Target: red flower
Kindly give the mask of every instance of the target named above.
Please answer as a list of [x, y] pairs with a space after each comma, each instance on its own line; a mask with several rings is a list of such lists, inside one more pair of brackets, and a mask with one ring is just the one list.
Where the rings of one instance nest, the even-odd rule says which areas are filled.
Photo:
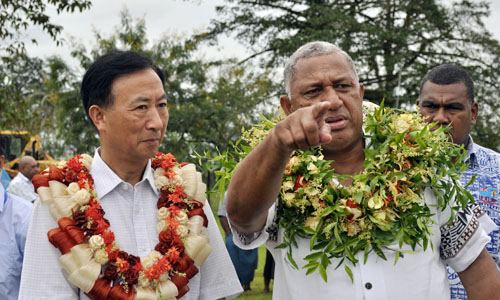
[[182, 203], [183, 199], [181, 198], [179, 194], [175, 193], [168, 195], [168, 200], [175, 204], [180, 203]]
[[108, 255], [109, 260], [111, 261], [115, 261], [117, 258], [119, 253], [118, 249], [114, 249], [113, 245], [111, 244], [110, 244], [106, 247], [106, 251]]
[[110, 230], [108, 230], [101, 234], [101, 236], [104, 240], [105, 244], [108, 245], [112, 243], [115, 239], [114, 233]]
[[71, 169], [70, 169], [66, 172], [65, 177], [66, 182], [70, 183], [73, 182], [78, 182], [78, 173], [77, 173]]
[[174, 263], [178, 261], [180, 257], [180, 253], [175, 247], [171, 247], [168, 252], [168, 260]]
[[294, 191], [298, 190], [298, 189], [303, 187], [305, 184], [306, 183], [303, 176], [299, 174], [296, 179], [295, 184], [293, 189]]
[[104, 273], [104, 277], [109, 280], [112, 281], [116, 279], [118, 272], [118, 270], [116, 266], [111, 264], [109, 264], [105, 270]]
[[[116, 259], [116, 263], [119, 272], [125, 272], [129, 269], [129, 265], [128, 261], [123, 259], [119, 257], [119, 254], [118, 257]], [[120, 253], [122, 252], [121, 250]]]
[[96, 220], [97, 226], [97, 234], [103, 234], [105, 230], [109, 228], [110, 226], [109, 222], [104, 218], [101, 218]]
[[128, 285], [133, 285], [137, 283], [138, 281], [139, 273], [134, 271], [133, 269], [129, 269], [123, 273], [124, 277], [124, 278]]
[[88, 218], [92, 218], [92, 220], [96, 220], [101, 219], [104, 215], [104, 211], [97, 201], [90, 201], [89, 204], [89, 206], [85, 212], [86, 212], [87, 219]]
[[167, 245], [171, 245], [178, 237], [176, 233], [172, 230], [168, 229], [166, 230], [164, 230], [160, 233], [159, 238], [160, 241], [167, 244]]
[[164, 242], [160, 242], [155, 246], [155, 250], [159, 252], [163, 255], [165, 255], [169, 249], [169, 244], [168, 244]]

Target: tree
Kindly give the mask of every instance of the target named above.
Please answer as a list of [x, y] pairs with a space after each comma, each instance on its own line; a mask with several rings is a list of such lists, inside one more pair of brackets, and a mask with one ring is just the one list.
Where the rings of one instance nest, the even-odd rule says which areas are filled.
[[[60, 45], [61, 41], [58, 36], [63, 28], [59, 25], [52, 23], [49, 16], [46, 13], [48, 3], [56, 8], [57, 14], [64, 11], [73, 12], [78, 9], [80, 12], [91, 7], [91, 0], [4, 0], [0, 2], [0, 39], [2, 43], [0, 50], [12, 54], [16, 52], [19, 53], [24, 50], [24, 42], [19, 40], [19, 34], [21, 30], [26, 29], [30, 26], [41, 26], [43, 31], [49, 34], [50, 37]], [[32, 43], [36, 43], [36, 39], [31, 39]]]
[[34, 133], [40, 133], [44, 127], [49, 130], [54, 129], [53, 114], [54, 87], [48, 84], [49, 79], [46, 72], [44, 72], [44, 62], [37, 58], [31, 58], [23, 53], [13, 55], [12, 62], [1, 61], [0, 65], [0, 105], [2, 113], [0, 115], [0, 129], [17, 130], [24, 130]]
[[247, 60], [259, 57], [261, 65], [269, 67], [282, 65], [285, 58], [291, 55], [300, 45], [312, 40], [325, 40], [336, 44], [351, 55], [357, 66], [361, 81], [365, 84], [365, 98], [378, 103], [384, 98], [387, 106], [411, 108], [417, 99], [421, 79], [430, 68], [443, 63], [454, 63], [464, 66], [471, 74], [477, 86], [477, 96], [481, 104], [481, 124], [475, 127], [474, 134], [476, 140], [486, 146], [500, 149], [500, 141], [497, 123], [498, 119], [500, 91], [500, 45], [485, 28], [481, 19], [489, 15], [489, 4], [484, 1], [450, 1], [426, 0], [385, 0], [371, 1], [349, 0], [278, 0], [226, 0], [224, 5], [216, 7], [219, 17], [213, 20], [210, 30], [198, 36], [215, 44], [220, 34], [233, 35], [254, 52]]
[[[199, 41], [178, 39], [174, 37], [164, 37], [157, 42], [151, 44], [147, 39], [144, 19], [134, 20], [124, 11], [120, 25], [114, 34], [107, 36], [95, 32], [95, 46], [89, 49], [84, 45], [72, 45], [72, 55], [79, 59], [81, 68], [85, 70], [95, 58], [113, 49], [134, 50], [147, 56], [164, 71], [166, 79], [166, 91], [170, 116], [166, 136], [160, 150], [174, 153], [180, 160], [191, 161], [191, 155], [208, 151], [225, 150], [229, 141], [238, 139], [243, 126], [249, 126], [255, 122], [261, 109], [267, 102], [275, 88], [267, 73], [257, 75], [248, 71], [233, 60], [215, 61], [206, 61], [200, 58], [198, 49]], [[45, 62], [38, 60], [41, 75], [33, 79], [45, 93], [46, 98], [51, 95], [51, 112], [53, 112], [55, 128], [51, 128], [51, 134], [43, 141], [50, 153], [59, 158], [64, 158], [75, 153], [92, 153], [98, 144], [98, 137], [86, 118], [79, 95], [80, 76], [70, 75], [76, 71], [70, 69], [61, 59], [53, 58]], [[21, 100], [32, 95], [34, 90], [27, 90], [23, 96], [18, 96]], [[23, 84], [21, 79], [16, 86]]]

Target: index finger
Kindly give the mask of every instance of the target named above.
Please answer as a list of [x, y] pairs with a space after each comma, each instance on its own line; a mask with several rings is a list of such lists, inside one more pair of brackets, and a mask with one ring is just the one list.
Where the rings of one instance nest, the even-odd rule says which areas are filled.
[[327, 111], [330, 107], [330, 103], [326, 101], [322, 101], [314, 105], [312, 111], [314, 119], [315, 119], [318, 121], [320, 121], [323, 117]]

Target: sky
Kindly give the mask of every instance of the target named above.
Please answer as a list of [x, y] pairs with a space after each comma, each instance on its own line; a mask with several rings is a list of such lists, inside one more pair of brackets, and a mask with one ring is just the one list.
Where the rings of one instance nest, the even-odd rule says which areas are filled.
[[[57, 14], [54, 9], [48, 12], [53, 22], [64, 27], [61, 37], [67, 40], [75, 38], [85, 44], [91, 44], [94, 40], [93, 30], [96, 30], [102, 34], [109, 36], [120, 22], [120, 12], [126, 8], [134, 19], [139, 18], [145, 18], [148, 39], [152, 41], [160, 39], [164, 34], [171, 34], [183, 36], [187, 36], [196, 31], [201, 32], [210, 25], [210, 20], [217, 17], [215, 6], [223, 0], [193, 0], [189, 1], [175, 0], [164, 0], [160, 1], [146, 0], [93, 0], [91, 9], [80, 12]], [[31, 38], [37, 38], [38, 45], [26, 44], [30, 55], [40, 57], [55, 55], [62, 56], [68, 63], [76, 65], [76, 61], [69, 56], [69, 44], [57, 47], [54, 41], [38, 27], [31, 27], [26, 34]], [[220, 49], [211, 49], [206, 53], [208, 57], [222, 55], [229, 57], [246, 58], [249, 54], [245, 48], [229, 38], [223, 38]], [[496, 39], [500, 40], [500, 0], [490, 0], [491, 16], [483, 21], [486, 27]]]

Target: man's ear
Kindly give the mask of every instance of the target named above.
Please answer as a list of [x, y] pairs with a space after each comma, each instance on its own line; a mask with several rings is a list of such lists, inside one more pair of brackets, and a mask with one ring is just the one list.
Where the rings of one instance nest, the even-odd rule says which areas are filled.
[[286, 95], [282, 95], [280, 98], [280, 104], [287, 116], [288, 115], [292, 113], [292, 104], [290, 98]]
[[92, 105], [89, 109], [89, 116], [99, 132], [104, 129], [105, 123], [105, 109], [97, 105]]
[[475, 102], [471, 105], [471, 125], [475, 125], [476, 123], [477, 118], [478, 114], [478, 104], [479, 103]]

